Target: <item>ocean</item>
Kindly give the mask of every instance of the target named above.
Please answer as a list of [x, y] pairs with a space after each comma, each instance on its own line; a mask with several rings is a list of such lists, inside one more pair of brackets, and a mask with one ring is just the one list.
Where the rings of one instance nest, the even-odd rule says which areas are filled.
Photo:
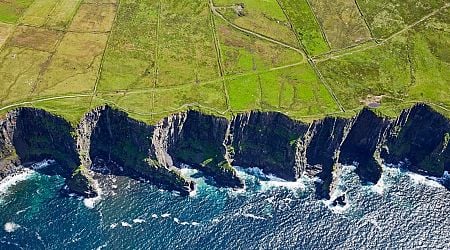
[[246, 182], [246, 190], [234, 190], [214, 187], [196, 171], [191, 169], [182, 169], [183, 175], [193, 177], [198, 184], [197, 190], [188, 197], [181, 197], [176, 194], [160, 190], [149, 184], [135, 181], [124, 177], [104, 176], [99, 183], [102, 191], [99, 199], [83, 199], [73, 196], [62, 195], [61, 190], [64, 186], [64, 179], [58, 176], [48, 176], [30, 170], [2, 181], [0, 185], [0, 222], [4, 229], [0, 231], [0, 249], [425, 249], [450, 249], [450, 192], [436, 182], [416, 174], [385, 166], [381, 181], [375, 185], [362, 185], [354, 172], [354, 167], [345, 165], [333, 197], [346, 193], [347, 205], [334, 206], [329, 202], [315, 199], [313, 180], [304, 177], [296, 182], [287, 182], [262, 174], [260, 170], [237, 168], [239, 174]]

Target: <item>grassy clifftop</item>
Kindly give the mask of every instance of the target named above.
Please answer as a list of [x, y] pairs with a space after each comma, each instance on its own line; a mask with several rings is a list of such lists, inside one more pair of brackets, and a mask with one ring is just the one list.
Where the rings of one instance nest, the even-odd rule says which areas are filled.
[[228, 117], [235, 113], [250, 110], [279, 111], [295, 119], [309, 120], [329, 115], [352, 116], [364, 106], [377, 106], [380, 113], [391, 116], [398, 115], [400, 110], [417, 102], [426, 102], [445, 115], [450, 117], [450, 3], [445, 0], [398, 1], [394, 0], [340, 0], [331, 2], [323, 0], [210, 0], [177, 1], [85, 0], [23, 0], [0, 2], [0, 116], [15, 107], [26, 106], [41, 108], [60, 115], [74, 123], [78, 122], [83, 114], [97, 106], [108, 104], [127, 112], [133, 117], [148, 123], [154, 123], [169, 114], [192, 108], [216, 115]]

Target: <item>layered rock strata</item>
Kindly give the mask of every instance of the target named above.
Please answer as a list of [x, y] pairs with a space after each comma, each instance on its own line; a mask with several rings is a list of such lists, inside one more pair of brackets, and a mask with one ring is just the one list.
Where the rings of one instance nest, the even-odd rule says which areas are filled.
[[169, 116], [153, 126], [132, 119], [125, 113], [107, 106], [97, 108], [86, 114], [76, 127], [59, 117], [39, 109], [21, 108], [10, 112], [0, 122], [0, 179], [19, 171], [24, 166], [46, 159], [53, 159], [57, 163], [41, 171], [50, 174], [58, 174], [66, 178], [67, 184], [72, 191], [88, 197], [95, 196], [95, 190], [91, 184], [94, 176], [98, 177], [104, 174], [121, 175], [151, 183], [161, 188], [187, 195], [194, 187], [194, 183], [181, 176], [178, 170], [186, 165], [199, 170], [217, 186], [239, 188], [244, 186], [232, 165], [248, 168], [254, 167], [259, 168], [265, 173], [293, 182], [303, 175], [314, 177], [316, 184], [316, 196], [327, 200], [342, 165], [355, 165], [357, 174], [363, 183], [377, 183], [382, 173], [381, 164], [385, 163], [403, 166], [409, 170], [429, 176], [442, 177], [445, 171], [450, 171], [450, 121], [427, 105], [418, 104], [405, 111], [396, 119], [389, 119], [376, 115], [371, 109], [364, 109], [353, 119], [328, 117], [308, 124], [296, 121], [280, 113], [255, 111], [236, 115], [230, 120], [193, 111], [187, 111]]

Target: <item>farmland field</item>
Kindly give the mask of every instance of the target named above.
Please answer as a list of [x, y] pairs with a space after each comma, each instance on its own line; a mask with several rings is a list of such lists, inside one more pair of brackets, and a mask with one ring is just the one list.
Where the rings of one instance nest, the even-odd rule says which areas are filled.
[[75, 123], [88, 111], [97, 106], [108, 104], [129, 113], [134, 118], [153, 124], [170, 113], [193, 109], [225, 117], [250, 110], [279, 111], [293, 118], [307, 121], [328, 115], [351, 116], [365, 106], [374, 103], [379, 104], [378, 112], [390, 116], [397, 115], [401, 108], [408, 107], [417, 102], [425, 102], [450, 117], [450, 3], [445, 0], [375, 0], [340, 1], [308, 0], [196, 0], [188, 1], [166, 0], [100, 0], [21, 0], [17, 1], [0, 1], [0, 116], [12, 109], [23, 106], [39, 107], [60, 115]]

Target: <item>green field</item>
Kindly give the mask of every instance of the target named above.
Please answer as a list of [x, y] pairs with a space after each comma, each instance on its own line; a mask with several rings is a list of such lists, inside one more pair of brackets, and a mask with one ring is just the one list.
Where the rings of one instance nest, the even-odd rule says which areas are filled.
[[308, 121], [328, 115], [351, 116], [363, 107], [375, 103], [380, 105], [376, 112], [392, 116], [417, 102], [425, 102], [450, 117], [450, 4], [444, 0], [356, 0], [325, 1], [321, 0], [196, 0], [189, 1], [169, 0], [101, 0], [23, 0], [19, 1], [0, 1], [0, 116], [21, 105], [42, 108], [64, 117], [76, 124], [84, 113], [97, 106], [108, 104], [125, 111], [135, 118], [151, 124], [172, 113], [193, 109], [225, 117], [250, 110], [278, 111], [300, 120]]

